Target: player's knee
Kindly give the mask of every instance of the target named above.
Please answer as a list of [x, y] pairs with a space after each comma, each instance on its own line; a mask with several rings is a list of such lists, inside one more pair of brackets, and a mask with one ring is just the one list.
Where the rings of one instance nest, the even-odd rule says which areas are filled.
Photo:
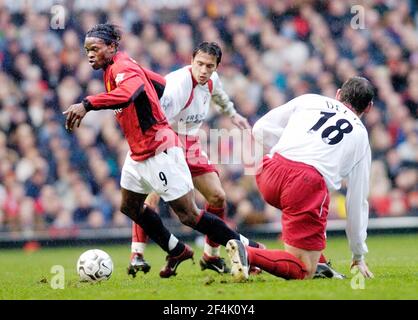
[[133, 220], [134, 220], [132, 214], [131, 210], [130, 210], [129, 206], [122, 204], [120, 207], [120, 211], [127, 216]]
[[185, 225], [193, 228], [195, 227], [197, 223], [197, 219], [198, 215], [189, 207], [181, 206], [182, 207], [177, 206], [176, 208], [173, 208], [181, 223]]
[[120, 207], [120, 211], [124, 214], [128, 216], [129, 216], [129, 206], [125, 203], [121, 203]]
[[225, 205], [226, 197], [225, 191], [221, 188], [217, 189], [209, 196], [208, 202], [211, 206], [219, 208], [224, 206]]
[[120, 207], [120, 211], [134, 221], [137, 222], [138, 216], [143, 210], [141, 210], [138, 208], [133, 207], [129, 205], [126, 203], [122, 203]]
[[193, 214], [183, 211], [179, 214], [178, 213], [179, 220], [185, 225], [193, 228], [196, 226], [197, 222], [197, 217]]

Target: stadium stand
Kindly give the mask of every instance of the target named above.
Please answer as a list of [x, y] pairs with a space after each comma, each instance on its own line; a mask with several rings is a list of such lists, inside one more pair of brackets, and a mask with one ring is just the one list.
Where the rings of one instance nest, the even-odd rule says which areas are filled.
[[[130, 222], [119, 210], [119, 173], [128, 148], [111, 112], [89, 113], [73, 135], [65, 131], [62, 111], [85, 96], [103, 91], [101, 72], [91, 70], [83, 51], [84, 33], [95, 24], [109, 21], [123, 27], [122, 47], [141, 64], [163, 75], [189, 63], [193, 47], [202, 40], [219, 42], [224, 52], [223, 61], [218, 71], [226, 91], [233, 100], [237, 109], [253, 123], [269, 110], [298, 95], [305, 93], [318, 93], [333, 97], [338, 87], [350, 76], [360, 74], [370, 79], [377, 90], [374, 109], [363, 119], [369, 131], [373, 157], [370, 197], [371, 218], [395, 217], [410, 218], [418, 215], [418, 6], [414, 0], [371, 0], [354, 7], [356, 1], [329, 1], [217, 0], [137, 1], [133, 0], [105, 1], [63, 1], [43, 0], [31, 1], [0, 0], [0, 230], [6, 239], [19, 239], [39, 233], [54, 237], [72, 237], [82, 234], [77, 230], [88, 228], [100, 233], [103, 228], [130, 230]], [[257, 190], [253, 176], [245, 175], [242, 164], [219, 164], [220, 175], [228, 200], [228, 217], [233, 224], [245, 228], [255, 225], [259, 231], [280, 222], [280, 212], [264, 203]], [[339, 223], [345, 216], [343, 191], [332, 196], [329, 217]], [[233, 129], [232, 123], [214, 110], [204, 127], [206, 132], [211, 128]], [[220, 154], [229, 154], [232, 148], [242, 147], [227, 141], [218, 145]], [[66, 17], [60, 26], [52, 23], [61, 8]], [[173, 219], [170, 212], [162, 202], [159, 210], [166, 220]], [[53, 5], [58, 5], [58, 11], [50, 11]]]

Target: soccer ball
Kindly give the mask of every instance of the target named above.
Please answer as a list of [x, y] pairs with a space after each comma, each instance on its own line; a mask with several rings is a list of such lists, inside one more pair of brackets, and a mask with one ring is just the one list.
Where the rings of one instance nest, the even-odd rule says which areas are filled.
[[113, 269], [113, 263], [110, 256], [105, 252], [99, 249], [92, 249], [88, 250], [81, 254], [77, 262], [77, 272], [79, 276], [81, 281], [85, 281], [96, 282], [109, 279], [111, 276]]

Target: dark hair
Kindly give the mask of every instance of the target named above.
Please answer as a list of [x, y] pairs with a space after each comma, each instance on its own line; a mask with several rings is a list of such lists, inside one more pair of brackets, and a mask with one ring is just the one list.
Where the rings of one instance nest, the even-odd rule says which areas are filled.
[[102, 39], [107, 44], [105, 45], [110, 45], [111, 43], [115, 43], [117, 49], [119, 42], [121, 38], [121, 33], [118, 26], [108, 23], [104, 23], [106, 24], [97, 24], [86, 33], [86, 37], [94, 37]]
[[222, 51], [218, 44], [215, 42], [201, 42], [193, 51], [192, 57], [194, 58], [197, 54], [198, 52], [202, 52], [215, 56], [217, 61], [217, 65], [219, 65], [221, 61], [222, 55]]
[[346, 102], [350, 104], [358, 113], [362, 113], [373, 99], [374, 95], [374, 88], [370, 82], [366, 78], [362, 77], [352, 77], [345, 82], [341, 87], [340, 98], [341, 102]]

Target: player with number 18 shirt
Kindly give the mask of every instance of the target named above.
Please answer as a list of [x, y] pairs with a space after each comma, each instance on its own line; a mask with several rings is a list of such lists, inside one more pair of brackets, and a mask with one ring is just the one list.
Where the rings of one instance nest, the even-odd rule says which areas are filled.
[[[360, 118], [373, 104], [374, 89], [366, 78], [354, 77], [345, 82], [337, 92], [335, 99], [315, 94], [302, 95], [272, 110], [264, 116], [254, 125], [253, 135], [269, 152], [263, 159], [262, 166], [256, 177], [259, 189], [265, 200], [282, 211], [282, 239], [286, 250], [273, 252], [266, 250], [247, 248], [250, 263], [279, 276], [301, 279], [313, 277], [320, 256], [325, 247], [325, 235], [329, 201], [329, 190], [337, 190], [341, 188], [342, 180], [346, 179], [347, 193], [346, 199], [347, 219], [346, 231], [352, 253], [352, 266], [356, 265], [365, 277], [373, 277], [364, 260], [364, 255], [368, 250], [365, 242], [367, 234], [369, 177], [371, 162], [371, 154], [367, 131]], [[232, 271], [246, 269], [240, 264], [245, 253], [240, 244], [234, 240], [226, 246], [232, 260]], [[246, 278], [246, 275], [238, 274], [238, 277]]]

